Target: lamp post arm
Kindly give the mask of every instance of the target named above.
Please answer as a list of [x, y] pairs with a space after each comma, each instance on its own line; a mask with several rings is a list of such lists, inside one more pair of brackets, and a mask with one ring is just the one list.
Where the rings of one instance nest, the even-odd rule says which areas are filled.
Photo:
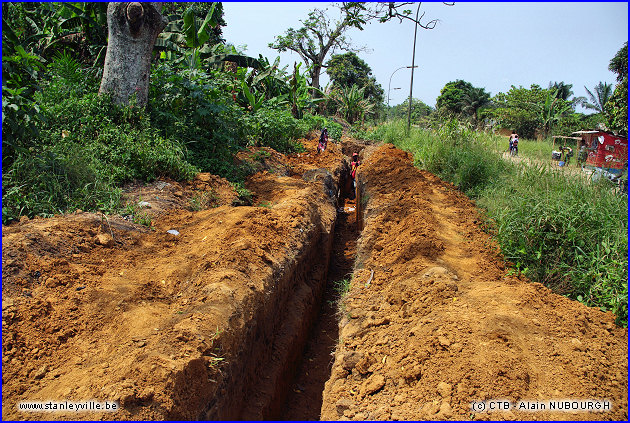
[[387, 100], [388, 112], [388, 117], [389, 115], [389, 110], [390, 98], [391, 84], [392, 78], [396, 72], [402, 69], [407, 68], [414, 68], [418, 66], [403, 66], [397, 69], [391, 74], [388, 86], [388, 96]]

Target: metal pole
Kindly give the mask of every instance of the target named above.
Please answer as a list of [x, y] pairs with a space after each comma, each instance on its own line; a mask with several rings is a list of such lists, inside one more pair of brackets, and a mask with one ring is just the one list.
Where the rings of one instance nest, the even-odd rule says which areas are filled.
[[412, 68], [412, 66], [404, 66], [397, 69], [391, 74], [388, 86], [388, 98], [387, 102], [388, 108], [388, 117], [390, 116], [390, 112], [389, 107], [390, 99], [391, 81], [394, 74], [399, 70], [406, 68]]
[[[413, 82], [415, 59], [416, 42], [417, 30], [418, 25], [417, 22], [414, 27], [414, 37], [413, 48], [411, 77], [410, 88], [409, 101], [408, 120], [407, 131], [409, 134], [411, 123], [411, 114], [412, 100], [413, 86]], [[421, 1], [418, 5], [416, 16], [416, 21], [418, 21], [419, 10], [421, 5]]]

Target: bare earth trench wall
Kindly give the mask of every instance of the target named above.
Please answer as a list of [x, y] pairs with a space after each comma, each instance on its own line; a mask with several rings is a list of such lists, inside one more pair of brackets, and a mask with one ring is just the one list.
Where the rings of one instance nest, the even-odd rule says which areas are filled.
[[[153, 234], [138, 235], [123, 252], [99, 247], [95, 255], [67, 261], [45, 273], [60, 284], [35, 286], [30, 297], [3, 298], [3, 351], [11, 350], [13, 358], [3, 359], [3, 419], [222, 419], [264, 419], [278, 415], [311, 327], [319, 308], [333, 242], [339, 172], [334, 175], [319, 169], [299, 178], [268, 176], [276, 190], [272, 207], [223, 207], [164, 219]], [[116, 413], [18, 413], [17, 401], [50, 400], [117, 400], [123, 408]], [[180, 235], [176, 238], [165, 233], [176, 222]], [[102, 263], [104, 268], [95, 272], [87, 263]], [[53, 327], [62, 322], [66, 336]], [[27, 226], [12, 229], [17, 237]], [[35, 315], [33, 304], [42, 304]], [[73, 310], [69, 317], [66, 304]], [[36, 352], [32, 346], [42, 345]]]

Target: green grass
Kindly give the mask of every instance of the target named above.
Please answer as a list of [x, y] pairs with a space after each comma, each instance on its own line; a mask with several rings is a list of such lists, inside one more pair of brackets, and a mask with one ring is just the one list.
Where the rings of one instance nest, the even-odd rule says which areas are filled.
[[505, 138], [470, 130], [452, 121], [432, 129], [413, 128], [406, 136], [404, 122], [394, 122], [375, 129], [372, 135], [413, 153], [417, 165], [451, 182], [476, 201], [485, 212], [492, 232], [499, 244], [505, 258], [512, 264], [514, 271], [523, 273], [531, 280], [543, 283], [555, 291], [590, 306], [612, 311], [616, 316], [618, 325], [627, 326], [627, 243], [628, 221], [627, 195], [618, 193], [603, 181], [597, 184], [560, 172], [551, 165], [551, 144], [544, 141], [521, 141], [519, 155], [547, 160], [550, 164], [513, 163], [500, 157], [504, 148], [499, 143], [508, 144]]
[[189, 200], [190, 208], [191, 211], [198, 211], [207, 209], [211, 207], [217, 207], [218, 205], [219, 196], [213, 188], [209, 191], [203, 191], [195, 193]]

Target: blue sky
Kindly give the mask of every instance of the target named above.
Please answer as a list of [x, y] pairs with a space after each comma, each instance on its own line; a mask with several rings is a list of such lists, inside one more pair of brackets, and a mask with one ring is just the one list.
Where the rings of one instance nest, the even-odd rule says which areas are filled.
[[[454, 6], [423, 2], [420, 10], [426, 12], [425, 20], [440, 19], [435, 29], [430, 31], [419, 29], [417, 43], [413, 95], [433, 107], [443, 85], [450, 81], [463, 79], [478, 87], [483, 87], [492, 94], [509, 91], [511, 85], [529, 87], [533, 82], [547, 88], [550, 81], [561, 81], [572, 84], [575, 95], [587, 95], [584, 86], [592, 90], [599, 81], [615, 83], [615, 75], [607, 69], [610, 60], [628, 39], [628, 3], [616, 2], [526, 3], [456, 2]], [[253, 56], [262, 54], [272, 61], [279, 55], [283, 66], [301, 60], [296, 53], [279, 53], [266, 46], [289, 27], [299, 28], [301, 22], [313, 8], [328, 9], [331, 16], [338, 16], [338, 10], [329, 2], [288, 2], [282, 3], [224, 2], [226, 26], [224, 30], [224, 39], [237, 46], [247, 46], [246, 53]], [[377, 80], [384, 87], [386, 99], [390, 77], [397, 68], [411, 64], [413, 41], [413, 25], [409, 22], [395, 22], [369, 24], [364, 31], [353, 29], [346, 34], [355, 46], [369, 49], [357, 54], [370, 65]], [[391, 82], [390, 101], [392, 105], [401, 103], [409, 94], [410, 70], [404, 69], [395, 73]], [[329, 81], [323, 77], [322, 85]]]

